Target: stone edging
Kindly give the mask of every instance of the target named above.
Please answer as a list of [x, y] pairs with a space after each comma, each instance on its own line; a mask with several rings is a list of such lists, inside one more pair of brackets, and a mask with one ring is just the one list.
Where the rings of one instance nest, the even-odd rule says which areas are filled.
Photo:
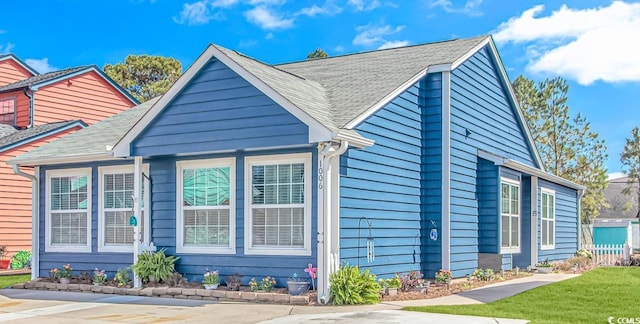
[[64, 284], [48, 282], [34, 281], [30, 281], [26, 283], [14, 284], [12, 289], [23, 289], [78, 292], [110, 294], [168, 298], [217, 301], [239, 301], [269, 303], [300, 305], [309, 305], [309, 296], [292, 296], [288, 294], [270, 293], [261, 293], [241, 291], [211, 290], [191, 288], [167, 287], [127, 288], [120, 288], [109, 286], [99, 286], [84, 284]]

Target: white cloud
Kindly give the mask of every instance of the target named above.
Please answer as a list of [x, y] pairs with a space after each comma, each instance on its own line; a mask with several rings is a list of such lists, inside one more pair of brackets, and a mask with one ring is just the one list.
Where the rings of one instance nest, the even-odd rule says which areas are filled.
[[[198, 25], [206, 24], [212, 20], [220, 20], [224, 17], [219, 13], [213, 13], [210, 8], [209, 0], [202, 0], [192, 3], [183, 3], [183, 9], [178, 17], [173, 17], [174, 22], [179, 24]], [[231, 1], [214, 1], [214, 3], [226, 3]]]
[[44, 58], [42, 59], [25, 59], [25, 63], [33, 68], [37, 71], [41, 73], [45, 73], [58, 70], [59, 69], [49, 64], [48, 59], [49, 58]]
[[304, 15], [314, 17], [317, 15], [326, 15], [331, 16], [342, 12], [342, 8], [335, 4], [334, 0], [327, 0], [322, 6], [318, 6], [314, 3], [311, 7], [303, 8], [296, 15]]
[[14, 44], [10, 43], [6, 43], [5, 45], [1, 45], [0, 43], [0, 54], [4, 54], [9, 53], [12, 51], [15, 46]]
[[341, 53], [345, 51], [345, 47], [341, 45], [339, 45], [335, 47], [334, 50], [336, 52], [337, 52]]
[[538, 5], [523, 12], [521, 16], [512, 18], [500, 24], [493, 38], [498, 42], [529, 43], [526, 50], [529, 61], [527, 68], [530, 72], [557, 74], [574, 80], [583, 85], [588, 85], [598, 80], [609, 82], [640, 81], [640, 47], [637, 42], [640, 38], [640, 3], [627, 3], [620, 1], [615, 1], [608, 6], [585, 9], [572, 9], [565, 5], [547, 16], [536, 17], [544, 10], [544, 6]]
[[258, 6], [245, 12], [245, 15], [250, 22], [256, 24], [261, 28], [266, 30], [281, 29], [285, 29], [289, 28], [293, 26], [294, 18], [288, 18], [290, 19], [285, 18], [280, 14], [271, 11], [268, 7], [264, 6]]
[[380, 6], [381, 5], [380, 1], [376, 0], [348, 0], [348, 4], [352, 6], [353, 6], [356, 11], [370, 11]]
[[211, 2], [211, 7], [218, 8], [228, 8], [238, 3], [240, 1], [238, 0], [215, 0]]
[[358, 33], [352, 42], [355, 45], [365, 46], [369, 47], [374, 46], [378, 46], [389, 42], [385, 37], [399, 32], [403, 30], [405, 26], [401, 26], [393, 27], [389, 25], [379, 26], [381, 25], [373, 25], [369, 24], [364, 26], [359, 26], [355, 29]]
[[432, 8], [437, 7], [442, 7], [443, 10], [448, 13], [461, 13], [470, 16], [481, 16], [483, 13], [480, 11], [480, 7], [483, 1], [484, 0], [467, 0], [463, 6], [457, 8], [453, 5], [451, 0], [436, 0], [431, 2], [429, 6]]
[[285, 3], [287, 1], [285, 0], [249, 0], [248, 3], [255, 6], [264, 5], [280, 5]]
[[407, 46], [410, 44], [409, 41], [405, 40], [400, 40], [402, 41], [387, 41], [378, 47], [378, 49], [386, 49], [400, 47]]

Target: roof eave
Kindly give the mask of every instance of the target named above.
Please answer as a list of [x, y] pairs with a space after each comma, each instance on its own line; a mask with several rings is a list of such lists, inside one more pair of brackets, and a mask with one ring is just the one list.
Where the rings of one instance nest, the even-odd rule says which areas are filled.
[[587, 188], [584, 186], [573, 182], [553, 174], [548, 173], [541, 169], [526, 165], [526, 164], [514, 160], [481, 150], [478, 150], [478, 156], [486, 160], [490, 161], [499, 166], [503, 166], [544, 179], [563, 186], [578, 190], [578, 191], [582, 192]]
[[375, 142], [374, 140], [368, 139], [362, 136], [356, 132], [351, 130], [346, 130], [342, 129], [333, 135], [333, 139], [336, 141], [348, 141], [349, 145], [353, 146], [357, 148], [362, 148], [366, 147], [373, 146]]
[[83, 121], [79, 120], [72, 123], [67, 124], [61, 127], [55, 128], [50, 130], [24, 139], [19, 141], [0, 148], [0, 153], [32, 142], [37, 140], [42, 139], [55, 134], [61, 132], [77, 127], [83, 128], [87, 126]]
[[15, 158], [10, 160], [5, 163], [9, 165], [30, 166], [55, 165], [62, 164], [78, 163], [82, 163], [104, 161], [112, 161], [123, 160], [120, 158], [115, 158], [110, 156], [106, 153], [92, 154], [72, 155], [57, 157], [38, 158], [30, 159], [21, 159]]

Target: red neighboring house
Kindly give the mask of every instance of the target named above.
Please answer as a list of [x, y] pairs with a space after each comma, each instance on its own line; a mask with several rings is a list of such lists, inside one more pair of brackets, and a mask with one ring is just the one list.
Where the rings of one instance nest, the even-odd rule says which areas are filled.
[[[5, 163], [9, 159], [132, 107], [138, 102], [96, 66], [84, 66], [40, 74], [13, 54], [0, 55], [0, 246], [6, 245], [8, 252], [6, 260], [19, 250], [31, 250], [32, 200], [32, 191], [31, 180], [23, 176], [17, 175], [11, 167]], [[22, 169], [26, 174], [33, 174], [33, 169]]]

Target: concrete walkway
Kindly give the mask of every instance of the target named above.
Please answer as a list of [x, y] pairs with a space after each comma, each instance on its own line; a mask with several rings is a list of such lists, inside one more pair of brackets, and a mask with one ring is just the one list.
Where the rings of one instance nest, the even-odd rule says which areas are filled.
[[488, 323], [519, 324], [528, 322], [527, 320], [481, 317], [418, 312], [401, 311], [400, 308], [407, 306], [465, 305], [487, 303], [506, 298], [537, 287], [579, 276], [572, 274], [535, 274], [531, 276], [497, 283], [453, 295], [430, 299], [403, 301], [392, 301], [370, 306], [354, 306], [298, 307], [293, 310], [290, 316], [278, 318], [262, 323], [277, 324], [285, 324], [306, 322], [323, 323], [349, 323], [357, 320], [359, 324], [366, 323], [423, 323], [427, 322], [438, 323], [469, 323], [473, 324]]

